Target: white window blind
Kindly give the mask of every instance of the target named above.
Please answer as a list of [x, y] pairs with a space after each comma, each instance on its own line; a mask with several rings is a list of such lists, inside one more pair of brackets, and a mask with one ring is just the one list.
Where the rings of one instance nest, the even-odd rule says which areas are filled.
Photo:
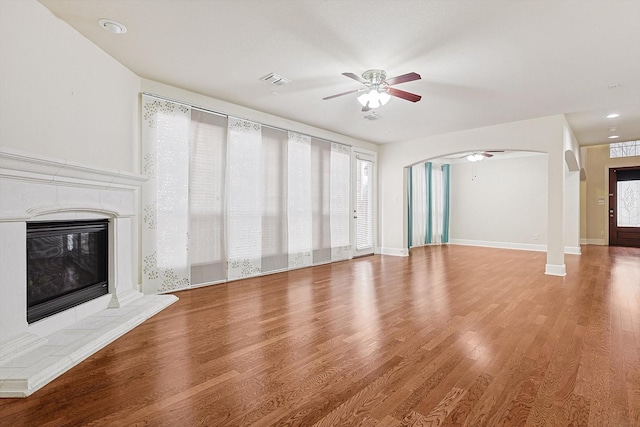
[[190, 286], [190, 274], [188, 252], [189, 207], [188, 202], [189, 169], [190, 108], [176, 103], [143, 96], [142, 109], [142, 143], [143, 173], [149, 178], [142, 186], [143, 221], [141, 242], [143, 269], [143, 288], [146, 293], [164, 292]]
[[357, 214], [356, 225], [356, 249], [361, 250], [373, 248], [373, 164], [370, 160], [356, 158], [356, 184], [357, 188], [356, 195], [356, 210]]
[[350, 235], [350, 208], [349, 204], [350, 182], [350, 148], [344, 145], [336, 143], [331, 143], [330, 172], [330, 216], [331, 238], [331, 261], [338, 261], [351, 258]]
[[262, 127], [262, 174], [261, 182], [263, 200], [262, 205], [262, 251], [261, 268], [263, 273], [273, 271], [284, 270], [288, 268], [287, 210], [288, 202], [287, 193], [288, 177], [288, 158], [287, 154], [288, 142], [288, 135], [286, 131], [264, 127]]
[[142, 137], [143, 171], [150, 179], [144, 185], [142, 194], [143, 212], [142, 244], [144, 292], [163, 292], [196, 285], [254, 276], [260, 274], [350, 258], [350, 147], [268, 127], [248, 121], [198, 110], [143, 94], [143, 124]]
[[261, 144], [261, 125], [240, 119], [228, 117], [227, 195], [228, 211], [227, 221], [228, 253], [228, 279], [234, 279], [253, 276], [261, 274], [262, 246], [262, 206], [263, 202], [262, 191], [263, 166]]
[[226, 279], [225, 215], [225, 203], [224, 199], [225, 189], [227, 117], [194, 110], [191, 115], [191, 147], [189, 196], [190, 218], [190, 246], [191, 280], [194, 285], [221, 281]]
[[316, 264], [326, 263], [331, 261], [331, 234], [330, 211], [330, 178], [331, 144], [325, 141], [311, 138], [311, 184], [312, 206], [312, 223], [313, 263]]
[[290, 132], [288, 132], [288, 201], [287, 208], [288, 232], [289, 268], [299, 268], [312, 265], [312, 251], [313, 247], [312, 238], [312, 201], [311, 190], [312, 186], [311, 149], [311, 137]]

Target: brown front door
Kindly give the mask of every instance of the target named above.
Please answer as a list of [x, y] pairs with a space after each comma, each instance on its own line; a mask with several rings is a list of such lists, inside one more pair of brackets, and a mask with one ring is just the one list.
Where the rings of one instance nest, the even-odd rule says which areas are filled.
[[629, 167], [625, 168], [611, 168], [609, 174], [609, 236], [610, 240], [609, 244], [613, 246], [627, 246], [640, 247], [640, 167]]

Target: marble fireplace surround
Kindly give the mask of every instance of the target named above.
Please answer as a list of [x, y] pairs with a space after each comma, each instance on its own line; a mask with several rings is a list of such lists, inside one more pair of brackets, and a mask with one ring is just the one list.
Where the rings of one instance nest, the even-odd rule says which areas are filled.
[[[137, 256], [134, 252], [140, 186], [147, 178], [137, 175], [118, 171], [92, 168], [58, 159], [47, 158], [6, 148], [0, 148], [0, 397], [26, 397], [177, 300], [174, 295], [143, 295], [132, 279]], [[26, 227], [27, 221], [90, 219], [109, 218], [109, 293], [103, 296], [31, 324], [26, 321]]]

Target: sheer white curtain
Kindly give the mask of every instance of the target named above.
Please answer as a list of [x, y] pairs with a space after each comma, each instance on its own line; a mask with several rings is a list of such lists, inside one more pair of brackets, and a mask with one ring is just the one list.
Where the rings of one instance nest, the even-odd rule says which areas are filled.
[[191, 281], [193, 285], [225, 281], [227, 269], [225, 239], [225, 184], [226, 160], [227, 117], [193, 109], [191, 116], [191, 144], [189, 197], [190, 219], [190, 245]]
[[190, 107], [143, 95], [142, 104], [142, 146], [143, 172], [149, 179], [143, 184], [141, 197], [143, 213], [142, 236], [141, 244], [143, 269], [143, 289], [145, 293], [165, 292], [190, 286], [190, 272], [188, 251], [189, 209], [188, 201], [189, 177]]
[[425, 166], [424, 164], [420, 164], [410, 167], [410, 173], [411, 201], [411, 219], [410, 223], [411, 229], [411, 246], [421, 246], [425, 244], [427, 231], [427, 219], [428, 213], [427, 200], [428, 196], [427, 191], [427, 180]]
[[444, 200], [443, 177], [442, 165], [434, 164], [433, 163], [431, 177], [431, 196], [432, 200], [431, 217], [431, 224], [432, 234], [430, 243], [442, 243], [443, 231]]
[[144, 291], [151, 293], [169, 291], [196, 285], [254, 276], [266, 273], [351, 258], [350, 225], [350, 147], [340, 144], [268, 127], [250, 121], [193, 109], [176, 103], [143, 95], [143, 111], [142, 148], [144, 173], [150, 178], [144, 185], [142, 194], [143, 212], [142, 246]]
[[227, 221], [228, 279], [234, 279], [259, 275], [262, 270], [262, 222], [263, 202], [262, 191], [263, 167], [261, 143], [261, 125], [240, 119], [229, 117], [228, 122], [227, 189]]
[[311, 185], [312, 207], [312, 243], [313, 249], [312, 256], [314, 264], [326, 263], [331, 261], [331, 232], [330, 209], [330, 197], [331, 179], [330, 175], [331, 149], [331, 145], [326, 141], [311, 138]]
[[288, 213], [287, 217], [288, 223], [288, 234], [289, 268], [299, 268], [309, 266], [313, 263], [312, 257], [313, 243], [312, 239], [313, 227], [312, 197], [311, 192], [312, 184], [311, 169], [311, 137], [289, 131], [288, 136]]
[[427, 161], [426, 163], [412, 166], [409, 171], [410, 196], [411, 200], [409, 225], [410, 247], [436, 243], [443, 243], [448, 241], [449, 190], [448, 165], [436, 164]]
[[350, 147], [336, 143], [331, 143], [330, 172], [330, 209], [331, 261], [336, 261], [345, 260], [351, 258], [350, 233], [350, 208], [349, 204], [350, 196]]
[[288, 183], [288, 135], [286, 131], [271, 128], [263, 127], [261, 144], [262, 158], [262, 176], [260, 183], [262, 190], [262, 250], [261, 269], [262, 273], [287, 269], [289, 264], [287, 211], [288, 203], [287, 191]]

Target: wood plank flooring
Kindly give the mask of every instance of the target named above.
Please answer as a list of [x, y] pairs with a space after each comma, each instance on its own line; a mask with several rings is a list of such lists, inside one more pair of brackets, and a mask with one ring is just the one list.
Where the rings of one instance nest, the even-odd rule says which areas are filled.
[[567, 277], [544, 276], [545, 253], [453, 246], [416, 248], [408, 258], [375, 256], [177, 293], [180, 301], [133, 330], [28, 398], [0, 400], [0, 426], [335, 426], [640, 426], [640, 249], [584, 246], [582, 256], [566, 255]]

